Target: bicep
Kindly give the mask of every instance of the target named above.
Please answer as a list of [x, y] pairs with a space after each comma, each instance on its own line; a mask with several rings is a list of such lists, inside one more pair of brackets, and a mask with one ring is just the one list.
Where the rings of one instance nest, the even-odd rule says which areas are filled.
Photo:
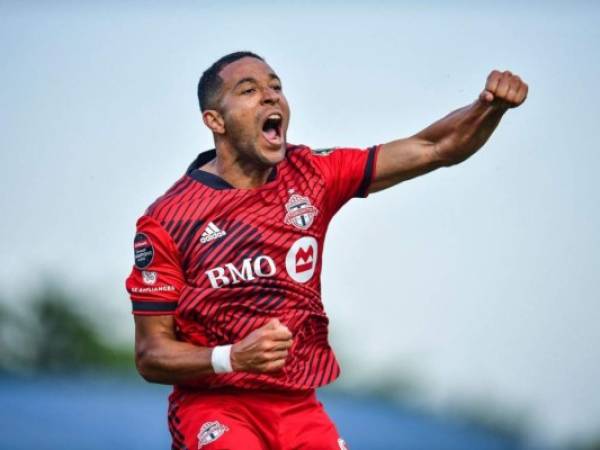
[[141, 355], [155, 344], [163, 340], [176, 341], [174, 315], [156, 315], [146, 316], [134, 315], [135, 325], [135, 341], [136, 355]]
[[417, 136], [396, 140], [382, 145], [376, 163], [374, 177], [369, 189], [370, 193], [376, 192], [385, 189], [401, 182], [429, 172], [439, 167], [436, 161], [434, 144]]

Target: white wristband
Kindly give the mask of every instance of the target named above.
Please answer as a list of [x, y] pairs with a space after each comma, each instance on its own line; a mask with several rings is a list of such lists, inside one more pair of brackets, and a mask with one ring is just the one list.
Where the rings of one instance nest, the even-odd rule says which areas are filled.
[[214, 372], [218, 374], [221, 373], [226, 373], [233, 372], [230, 357], [231, 349], [231, 345], [224, 345], [222, 346], [217, 346], [213, 348], [211, 356], [211, 362]]

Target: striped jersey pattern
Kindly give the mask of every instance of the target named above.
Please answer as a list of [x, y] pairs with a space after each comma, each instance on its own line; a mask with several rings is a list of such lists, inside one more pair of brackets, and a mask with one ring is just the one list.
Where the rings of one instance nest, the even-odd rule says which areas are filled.
[[328, 320], [322, 304], [320, 279], [324, 239], [330, 219], [352, 197], [365, 197], [372, 179], [379, 146], [366, 149], [338, 148], [316, 152], [305, 146], [288, 145], [285, 159], [273, 168], [266, 183], [256, 189], [236, 189], [220, 177], [199, 169], [217, 155], [214, 150], [201, 153], [184, 175], [161, 197], [152, 204], [138, 221], [134, 245], [135, 264], [126, 282], [134, 313], [139, 315], [174, 314], [178, 339], [200, 346], [210, 347], [235, 343], [272, 318], [278, 318], [295, 336], [284, 368], [277, 373], [261, 374], [239, 372], [209, 375], [184, 382], [175, 389], [200, 389], [231, 386], [239, 388], [307, 390], [324, 385], [339, 377], [340, 369], [328, 341]]

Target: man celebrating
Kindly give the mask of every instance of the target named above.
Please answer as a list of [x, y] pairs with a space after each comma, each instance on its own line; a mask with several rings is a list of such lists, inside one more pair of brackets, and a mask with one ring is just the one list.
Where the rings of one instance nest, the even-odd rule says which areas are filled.
[[136, 365], [146, 381], [175, 385], [169, 400], [169, 423], [174, 449], [281, 449], [342, 450], [346, 446], [315, 396], [315, 389], [336, 380], [340, 370], [328, 340], [328, 322], [320, 297], [321, 256], [327, 227], [334, 214], [352, 197], [362, 197], [443, 166], [455, 165], [471, 156], [485, 143], [508, 108], [519, 106], [527, 97], [528, 86], [512, 73], [492, 71], [477, 101], [454, 112], [411, 137], [364, 149], [337, 148], [318, 151], [285, 142], [291, 113], [278, 76], [260, 56], [249, 52], [237, 52], [219, 59], [202, 76], [197, 90], [204, 123], [213, 133], [216, 148], [200, 154], [184, 175], [138, 219], [134, 245], [135, 264], [126, 284], [132, 300], [136, 331]]

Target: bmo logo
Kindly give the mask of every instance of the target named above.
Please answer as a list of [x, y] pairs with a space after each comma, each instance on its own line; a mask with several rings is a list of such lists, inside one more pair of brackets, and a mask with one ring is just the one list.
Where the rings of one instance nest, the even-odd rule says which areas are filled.
[[243, 260], [241, 267], [237, 267], [233, 263], [228, 263], [223, 266], [211, 269], [205, 272], [209, 280], [212, 287], [216, 289], [226, 286], [239, 284], [243, 281], [251, 281], [259, 277], [271, 277], [275, 275], [276, 271], [276, 265], [272, 258], [266, 255], [262, 255], [255, 258], [247, 258]]
[[292, 279], [300, 283], [307, 283], [313, 276], [317, 265], [318, 253], [318, 245], [316, 239], [312, 237], [303, 237], [294, 242], [286, 256], [286, 268], [289, 275]]

